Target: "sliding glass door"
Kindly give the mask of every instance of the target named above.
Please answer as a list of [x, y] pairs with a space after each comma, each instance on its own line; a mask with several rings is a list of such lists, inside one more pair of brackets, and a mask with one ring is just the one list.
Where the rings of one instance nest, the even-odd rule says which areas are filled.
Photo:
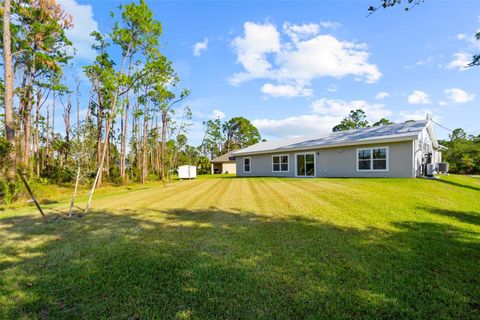
[[300, 177], [311, 177], [315, 176], [315, 153], [303, 153], [301, 154], [296, 154], [296, 175]]

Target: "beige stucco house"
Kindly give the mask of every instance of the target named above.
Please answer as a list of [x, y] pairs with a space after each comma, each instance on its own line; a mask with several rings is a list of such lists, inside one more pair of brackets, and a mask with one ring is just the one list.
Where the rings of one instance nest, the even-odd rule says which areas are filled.
[[228, 153], [224, 154], [215, 158], [211, 161], [211, 173], [213, 174], [217, 173], [226, 174], [236, 174], [236, 163], [235, 159], [232, 155], [232, 151]]
[[433, 129], [431, 119], [419, 121], [408, 121], [403, 123], [331, 133], [324, 136], [305, 138], [296, 138], [257, 143], [244, 149], [235, 151], [231, 154], [236, 158], [237, 170], [237, 176], [270, 176], [293, 177], [417, 177], [425, 175], [426, 164], [441, 162], [441, 152], [444, 148], [439, 145]]

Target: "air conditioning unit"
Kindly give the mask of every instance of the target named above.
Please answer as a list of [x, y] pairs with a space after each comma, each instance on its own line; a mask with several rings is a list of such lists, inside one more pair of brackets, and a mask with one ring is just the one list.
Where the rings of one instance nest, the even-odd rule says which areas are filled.
[[433, 176], [436, 172], [436, 164], [430, 163], [428, 164], [427, 165], [427, 176]]
[[437, 163], [437, 171], [440, 173], [448, 173], [449, 169], [449, 163], [447, 162], [441, 162]]

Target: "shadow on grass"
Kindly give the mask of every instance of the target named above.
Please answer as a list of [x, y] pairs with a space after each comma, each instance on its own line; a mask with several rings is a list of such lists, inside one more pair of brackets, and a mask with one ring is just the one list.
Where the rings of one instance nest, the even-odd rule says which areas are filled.
[[[39, 200], [40, 204], [45, 205], [55, 204], [59, 203], [59, 201], [48, 199], [42, 199], [40, 202]], [[33, 201], [28, 202], [31, 203], [33, 205], [34, 205]]]
[[471, 185], [464, 184], [453, 181], [441, 179], [435, 179], [434, 181], [451, 185], [458, 187], [460, 187], [470, 189], [476, 191], [480, 191], [480, 187], [478, 187]]
[[279, 218], [259, 215], [252, 212], [223, 211], [212, 207], [205, 210], [142, 211], [92, 212], [81, 219], [60, 220], [44, 225], [39, 219], [29, 216], [0, 219], [0, 235], [4, 239], [0, 244], [0, 298], [0, 318], [38, 317], [45, 318], [157, 318], [201, 319], [214, 318], [261, 319], [345, 318], [473, 318], [478, 315], [480, 288], [478, 273], [480, 249], [477, 233], [443, 224], [407, 222], [393, 224], [394, 230], [346, 228], [298, 216]]
[[436, 208], [432, 207], [419, 207], [419, 210], [420, 209], [433, 214], [444, 216], [456, 219], [459, 221], [466, 223], [472, 224], [478, 226], [480, 226], [480, 212], [468, 212], [456, 210], [452, 210]]

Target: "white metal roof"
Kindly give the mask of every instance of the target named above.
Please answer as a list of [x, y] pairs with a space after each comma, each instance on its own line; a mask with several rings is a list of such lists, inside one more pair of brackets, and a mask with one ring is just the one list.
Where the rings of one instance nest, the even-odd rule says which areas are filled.
[[[431, 127], [429, 119], [419, 121], [409, 121], [401, 123], [383, 126], [371, 127], [345, 131], [331, 133], [324, 136], [310, 137], [304, 137], [276, 140], [265, 142], [261, 142], [240, 150], [233, 152], [233, 156], [263, 153], [268, 153], [280, 151], [285, 151], [306, 150], [311, 149], [353, 145], [382, 142], [406, 141], [416, 139], [422, 130], [427, 127]], [[432, 137], [434, 144], [437, 143], [436, 138]]]

